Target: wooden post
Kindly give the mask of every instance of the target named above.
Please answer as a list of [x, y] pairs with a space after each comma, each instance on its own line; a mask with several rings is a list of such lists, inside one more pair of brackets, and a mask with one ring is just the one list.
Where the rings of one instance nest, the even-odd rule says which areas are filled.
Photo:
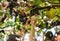
[[34, 24], [31, 28], [30, 35], [30, 40], [28, 41], [35, 41], [35, 33]]
[[29, 41], [35, 41], [35, 27], [37, 19], [37, 16], [33, 16], [31, 19], [31, 24], [32, 28], [31, 26], [30, 36]]

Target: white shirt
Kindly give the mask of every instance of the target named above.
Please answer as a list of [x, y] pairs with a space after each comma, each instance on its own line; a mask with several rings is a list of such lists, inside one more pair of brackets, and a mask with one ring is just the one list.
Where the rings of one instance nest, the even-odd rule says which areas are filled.
[[30, 34], [28, 33], [26, 33], [24, 37], [24, 41], [29, 41], [29, 38]]

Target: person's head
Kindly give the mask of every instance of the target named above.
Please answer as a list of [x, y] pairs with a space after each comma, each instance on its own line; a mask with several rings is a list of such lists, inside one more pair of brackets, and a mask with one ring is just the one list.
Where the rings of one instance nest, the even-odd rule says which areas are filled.
[[60, 41], [60, 36], [59, 34], [56, 38], [56, 41]]
[[8, 37], [7, 41], [19, 41], [15, 38], [20, 38], [20, 36], [18, 35], [11, 35], [13, 34], [9, 35], [9, 39]]
[[53, 38], [53, 35], [51, 31], [48, 31], [46, 34], [46, 38], [51, 39]]

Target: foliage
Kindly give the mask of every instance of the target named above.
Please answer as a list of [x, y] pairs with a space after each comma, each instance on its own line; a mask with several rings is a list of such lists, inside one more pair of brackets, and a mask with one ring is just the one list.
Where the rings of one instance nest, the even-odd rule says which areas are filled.
[[57, 14], [60, 18], [60, 8], [58, 8], [57, 10]]
[[0, 9], [1, 11], [1, 7], [0, 5]]
[[57, 12], [56, 9], [51, 8], [51, 9], [46, 11], [46, 16], [51, 19], [55, 17], [57, 13], [55, 12]]
[[7, 26], [14, 26], [15, 23], [11, 20], [13, 19], [8, 19], [10, 20], [5, 20], [3, 24], [3, 27], [5, 24], [5, 28]]
[[41, 18], [42, 20], [41, 16], [38, 16], [37, 23], [39, 26], [41, 23]]
[[27, 30], [26, 28], [27, 32], [30, 32], [31, 28], [31, 25], [28, 25]]
[[[54, 21], [54, 20], [60, 20], [60, 8], [57, 7], [56, 8], [53, 8], [52, 7], [48, 9], [48, 8], [46, 10], [44, 9], [44, 10], [39, 11], [40, 12], [40, 15], [38, 16], [38, 19], [36, 24], [38, 24], [38, 25], [42, 24], [42, 27], [43, 29], [46, 28], [46, 23], [41, 23], [41, 21], [43, 16], [47, 16], [50, 19]], [[22, 29], [23, 28], [23, 24], [20, 21], [19, 15], [16, 17], [16, 22], [10, 21], [10, 20], [5, 20], [4, 23], [0, 22], [0, 25], [4, 25], [4, 26], [15, 26], [16, 27], [16, 31], [18, 31], [18, 29]], [[49, 4], [59, 3], [59, 0], [47, 0], [45, 1], [45, 0], [35, 0], [35, 1], [30, 1], [30, 3], [37, 6], [39, 6], [43, 8], [43, 7], [46, 7], [46, 3], [48, 7], [49, 5], [46, 2], [47, 1]], [[8, 16], [8, 18], [11, 18], [10, 14], [9, 14], [9, 9], [6, 10], [7, 16]], [[27, 9], [26, 9], [27, 12], [30, 13], [31, 8], [30, 7], [26, 6]], [[30, 25], [27, 27], [27, 32], [29, 32], [31, 30], [31, 25]], [[20, 6], [17, 9], [20, 12], [21, 8]], [[0, 12], [0, 16], [3, 16], [3, 12]], [[40, 33], [40, 31], [42, 31], [42, 29], [40, 29], [38, 32]], [[3, 8], [0, 6], [0, 11]], [[2, 0], [2, 2], [5, 2], [5, 0]], [[58, 15], [58, 17], [56, 15]], [[58, 5], [58, 4], [57, 4]], [[60, 5], [60, 4], [59, 4]], [[44, 10], [45, 10], [45, 11]], [[45, 12], [45, 13], [44, 13]], [[35, 17], [34, 18], [35, 18]]]
[[42, 31], [42, 29], [40, 29], [36, 32], [38, 32], [38, 36]]
[[0, 2], [5, 2], [7, 0], [3, 0]]
[[39, 5], [41, 2], [41, 0], [35, 0], [35, 5]]
[[0, 16], [3, 16], [3, 12], [0, 12]]

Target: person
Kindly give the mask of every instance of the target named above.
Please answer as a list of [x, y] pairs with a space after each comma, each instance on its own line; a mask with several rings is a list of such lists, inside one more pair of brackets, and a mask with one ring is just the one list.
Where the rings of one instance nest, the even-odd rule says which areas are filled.
[[8, 37], [7, 41], [20, 41], [18, 39], [21, 37], [18, 35], [11, 35], [13, 34], [9, 35], [9, 39]]
[[24, 41], [29, 41], [29, 39], [30, 33], [26, 33], [24, 36]]
[[56, 41], [60, 41], [60, 31], [58, 32], [57, 33], [57, 37], [55, 39]]
[[19, 16], [20, 20], [24, 26], [25, 22], [26, 24], [27, 18], [27, 17], [24, 11], [24, 8], [22, 8], [20, 13]]
[[9, 6], [8, 6], [10, 10], [10, 14], [12, 17], [13, 9], [14, 7], [18, 6], [17, 0], [7, 0], [8, 3], [9, 1]]
[[53, 35], [51, 31], [49, 31], [46, 33], [46, 37], [45, 41], [52, 41]]

